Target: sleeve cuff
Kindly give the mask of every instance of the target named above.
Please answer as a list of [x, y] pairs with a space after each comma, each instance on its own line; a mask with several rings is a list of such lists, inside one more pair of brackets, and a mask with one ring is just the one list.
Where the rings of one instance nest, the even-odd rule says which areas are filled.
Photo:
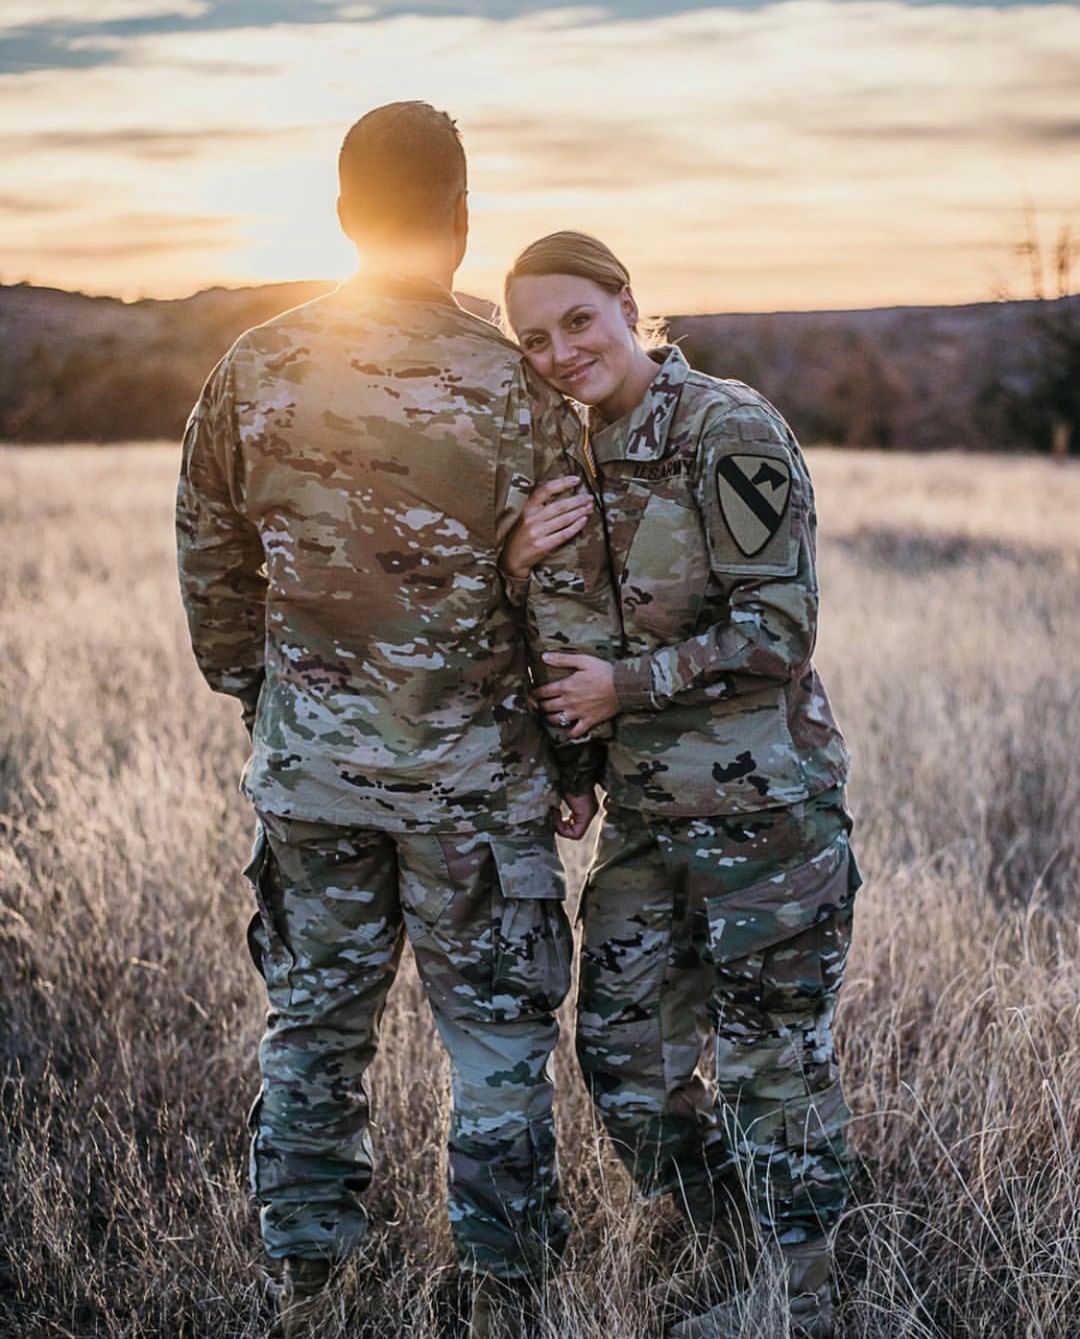
[[521, 578], [513, 577], [506, 573], [500, 568], [500, 574], [506, 597], [510, 605], [516, 609], [520, 609], [525, 606], [530, 585], [531, 575]]
[[614, 662], [613, 675], [613, 684], [616, 697], [622, 710], [639, 711], [655, 710], [657, 705], [653, 697], [650, 658], [646, 656]]
[[606, 749], [603, 743], [591, 738], [580, 742], [555, 744], [552, 750], [556, 760], [560, 793], [564, 795], [577, 795], [586, 794], [602, 781], [605, 765]]

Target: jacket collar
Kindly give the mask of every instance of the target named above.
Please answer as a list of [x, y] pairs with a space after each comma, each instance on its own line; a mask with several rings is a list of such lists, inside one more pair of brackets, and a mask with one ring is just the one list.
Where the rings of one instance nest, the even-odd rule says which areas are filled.
[[389, 272], [377, 273], [365, 273], [361, 272], [342, 283], [337, 291], [345, 299], [358, 299], [375, 296], [439, 304], [462, 310], [452, 292], [436, 281], [420, 276]]
[[606, 426], [595, 409], [590, 409], [588, 415], [591, 448], [598, 464], [619, 460], [650, 461], [662, 458], [666, 453], [667, 436], [681, 393], [682, 387], [690, 370], [688, 363], [677, 346], [663, 346], [650, 351], [650, 356], [662, 366], [635, 408], [615, 422]]

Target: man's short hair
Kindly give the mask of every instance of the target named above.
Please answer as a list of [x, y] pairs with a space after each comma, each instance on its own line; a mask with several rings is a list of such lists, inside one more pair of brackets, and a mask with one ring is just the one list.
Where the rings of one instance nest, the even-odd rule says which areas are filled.
[[457, 125], [448, 115], [419, 100], [388, 104], [371, 111], [355, 123], [346, 134], [339, 155], [340, 192], [349, 222], [349, 230], [355, 240], [391, 241], [437, 234], [452, 226], [454, 206], [466, 187], [466, 161]]

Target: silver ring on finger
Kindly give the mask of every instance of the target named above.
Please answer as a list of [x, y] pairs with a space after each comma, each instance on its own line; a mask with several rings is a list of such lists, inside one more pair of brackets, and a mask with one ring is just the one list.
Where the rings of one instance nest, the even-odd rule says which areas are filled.
[[571, 723], [567, 713], [563, 711], [561, 711], [557, 719], [559, 725], [564, 728], [568, 727]]

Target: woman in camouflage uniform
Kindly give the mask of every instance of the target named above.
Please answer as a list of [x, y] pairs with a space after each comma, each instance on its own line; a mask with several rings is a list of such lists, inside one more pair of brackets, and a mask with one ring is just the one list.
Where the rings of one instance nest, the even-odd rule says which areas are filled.
[[[844, 1138], [847, 1116], [830, 1026], [849, 945], [857, 870], [847, 842], [851, 823], [844, 804], [847, 751], [811, 659], [818, 620], [814, 496], [804, 456], [784, 418], [752, 388], [694, 372], [676, 347], [646, 348], [637, 335], [638, 314], [625, 268], [602, 243], [578, 233], [556, 233], [526, 248], [507, 277], [506, 312], [532, 368], [588, 410], [580, 455], [604, 519], [608, 553], [579, 554], [579, 562], [611, 565], [620, 621], [606, 645], [543, 656], [563, 676], [539, 688], [543, 709], [577, 739], [609, 721], [606, 815], [583, 903], [584, 939], [577, 1033], [578, 1056], [605, 1126], [642, 1190], [675, 1192], [694, 1224], [745, 1263], [763, 1243], [785, 1269], [793, 1332], [816, 1339], [833, 1334], [830, 1236], [847, 1199]], [[573, 503], [558, 480], [538, 488], [501, 562], [519, 580], [561, 542], [562, 512]], [[672, 1330], [680, 1339], [736, 1334], [750, 1294], [684, 1321]], [[710, 1029], [717, 1057], [715, 1089], [698, 1067]]]

